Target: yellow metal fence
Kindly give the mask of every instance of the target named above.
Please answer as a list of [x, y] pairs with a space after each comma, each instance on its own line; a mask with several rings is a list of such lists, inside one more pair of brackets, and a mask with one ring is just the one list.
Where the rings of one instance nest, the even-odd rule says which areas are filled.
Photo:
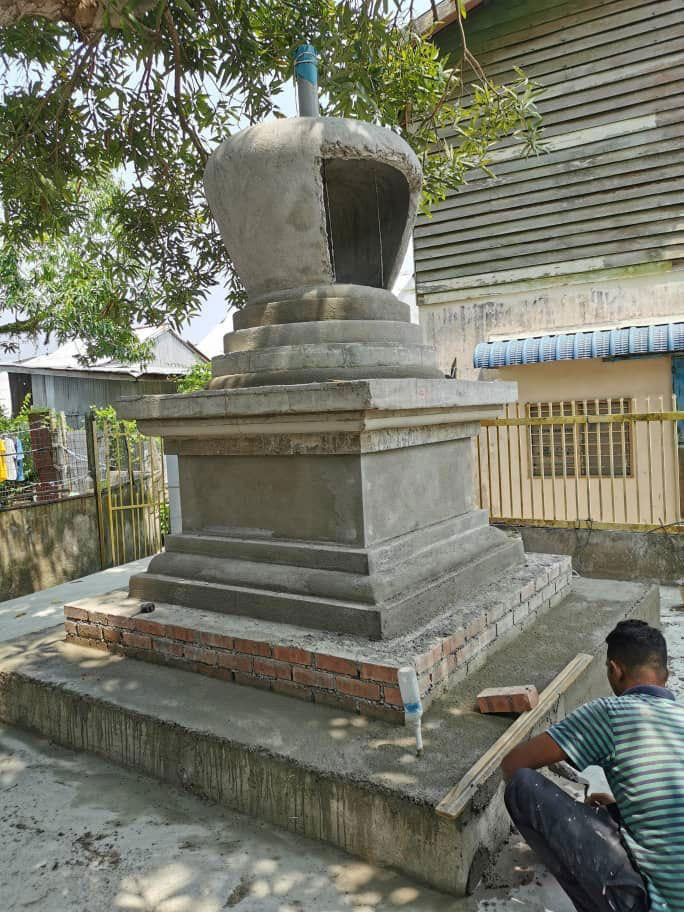
[[168, 506], [162, 440], [141, 435], [131, 423], [107, 421], [103, 423], [92, 421], [90, 431], [91, 460], [94, 465], [94, 477], [100, 536], [100, 549], [103, 566], [121, 564], [161, 551], [168, 518]]
[[676, 410], [676, 399], [666, 403], [664, 397], [637, 399], [618, 398], [508, 404], [502, 417], [483, 420], [476, 448], [476, 467], [480, 506], [487, 508], [494, 523], [584, 527], [646, 531], [665, 528], [670, 532], [684, 532], [680, 499], [680, 476], [677, 423], [684, 420], [684, 412]]

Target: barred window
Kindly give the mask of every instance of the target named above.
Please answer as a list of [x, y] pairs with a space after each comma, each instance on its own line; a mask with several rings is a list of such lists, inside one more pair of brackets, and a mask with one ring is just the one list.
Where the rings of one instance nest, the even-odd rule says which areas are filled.
[[[564, 477], [587, 476], [592, 477], [607, 476], [623, 477], [632, 475], [632, 448], [631, 423], [619, 421], [595, 423], [565, 423], [530, 426], [529, 433], [532, 473], [534, 477]], [[627, 414], [631, 412], [631, 402], [626, 399], [610, 399], [547, 403], [527, 403], [527, 412], [529, 418], [547, 418], [557, 416]]]

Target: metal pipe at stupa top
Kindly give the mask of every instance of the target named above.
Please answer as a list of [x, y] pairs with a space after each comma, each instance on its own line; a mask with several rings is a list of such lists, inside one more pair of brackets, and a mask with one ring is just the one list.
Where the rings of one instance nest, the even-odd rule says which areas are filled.
[[298, 97], [299, 116], [304, 117], [319, 117], [318, 84], [318, 61], [316, 49], [311, 44], [302, 44], [296, 48], [294, 56], [294, 71]]

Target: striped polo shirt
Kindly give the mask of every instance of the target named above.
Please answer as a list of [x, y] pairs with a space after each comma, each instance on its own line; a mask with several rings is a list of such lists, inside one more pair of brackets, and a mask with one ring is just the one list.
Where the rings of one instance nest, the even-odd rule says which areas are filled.
[[619, 697], [605, 698], [584, 705], [550, 728], [549, 733], [579, 771], [593, 764], [603, 768], [621, 816], [623, 837], [648, 888], [652, 912], [684, 912], [684, 707], [678, 704], [669, 690], [650, 686], [631, 688]]

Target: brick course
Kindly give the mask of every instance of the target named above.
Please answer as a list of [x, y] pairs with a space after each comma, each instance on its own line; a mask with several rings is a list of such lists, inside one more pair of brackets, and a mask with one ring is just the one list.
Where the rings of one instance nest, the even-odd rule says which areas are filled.
[[[65, 637], [71, 643], [169, 665], [238, 684], [263, 688], [282, 694], [402, 724], [403, 708], [397, 681], [397, 667], [350, 657], [319, 653], [291, 644], [262, 642], [165, 623], [140, 615], [110, 614], [68, 605], [65, 609]], [[571, 583], [571, 559], [562, 557], [554, 566], [539, 571], [533, 580], [520, 577], [519, 588], [480, 609], [479, 615], [471, 609], [464, 627], [441, 633], [425, 643], [420, 652], [401, 660], [415, 667], [425, 710], [435, 698], [483, 664], [489, 652], [526, 627], [565, 596]]]

